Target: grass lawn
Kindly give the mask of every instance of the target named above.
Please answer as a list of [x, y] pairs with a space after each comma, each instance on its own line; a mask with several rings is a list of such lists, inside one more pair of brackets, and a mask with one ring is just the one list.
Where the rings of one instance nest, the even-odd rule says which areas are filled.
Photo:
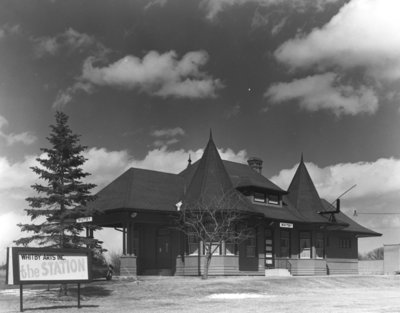
[[[335, 312], [400, 312], [400, 276], [329, 276], [327, 277], [294, 277], [276, 278], [254, 277], [228, 277], [214, 278], [204, 281], [197, 277], [139, 277], [137, 281], [97, 281], [81, 286], [81, 309], [77, 310], [76, 286], [71, 285], [70, 296], [63, 299], [57, 297], [57, 285], [51, 285], [50, 291], [46, 290], [47, 286], [24, 286], [24, 311], [41, 312], [133, 312], [264, 312], [296, 313]], [[4, 286], [4, 273], [0, 285], [0, 312], [19, 312], [19, 291], [18, 286]]]

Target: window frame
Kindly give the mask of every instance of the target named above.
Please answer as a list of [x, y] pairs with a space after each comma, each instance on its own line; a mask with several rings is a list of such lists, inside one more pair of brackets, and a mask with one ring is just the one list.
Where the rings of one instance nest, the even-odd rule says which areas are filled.
[[[312, 233], [309, 231], [300, 231], [299, 234], [299, 259], [312, 259], [313, 256], [312, 251]], [[309, 243], [307, 248], [309, 252], [309, 256], [302, 256], [302, 252], [305, 250], [302, 250], [302, 240], [308, 240], [308, 244]], [[307, 236], [306, 237], [303, 235], [307, 234]]]
[[[273, 205], [278, 206], [281, 204], [281, 200], [279, 195], [277, 194], [268, 194], [267, 197], [267, 202], [269, 205]], [[275, 201], [276, 200], [271, 200], [270, 196], [271, 197], [276, 197], [277, 200]]]
[[349, 237], [343, 237], [339, 239], [339, 248], [342, 249], [351, 249], [352, 247], [352, 239]]
[[[187, 255], [191, 255], [195, 256], [199, 255], [199, 251], [201, 250], [200, 245], [200, 240], [196, 235], [195, 233], [188, 233], [186, 237], [187, 237], [187, 244], [188, 246]], [[191, 251], [191, 247], [195, 247], [194, 251], [192, 253]], [[196, 239], [192, 242], [191, 243], [191, 238], [192, 238]]]
[[[324, 259], [325, 257], [325, 245], [324, 234], [320, 232], [318, 232], [316, 233], [315, 244], [315, 258], [318, 259]], [[318, 247], [318, 243], [322, 243], [322, 246], [320, 247]], [[322, 252], [322, 256], [319, 256], [319, 255], [318, 251]]]
[[[250, 230], [249, 238], [246, 239], [245, 244], [245, 257], [248, 258], [256, 258], [257, 256], [257, 235], [256, 228], [255, 230], [254, 228]], [[250, 249], [252, 249], [252, 253], [249, 253]]]
[[[266, 204], [267, 202], [267, 194], [264, 192], [254, 192], [253, 195], [253, 202], [255, 203], [259, 203]], [[262, 196], [264, 197], [261, 197]]]
[[[280, 257], [283, 258], [290, 258], [291, 256], [291, 232], [287, 230], [282, 230], [281, 228], [280, 233], [279, 249]], [[283, 248], [282, 244], [282, 240], [284, 239], [287, 239], [287, 245], [285, 248], [287, 255], [284, 255], [282, 248]], [[285, 236], [282, 235], [285, 234]]]

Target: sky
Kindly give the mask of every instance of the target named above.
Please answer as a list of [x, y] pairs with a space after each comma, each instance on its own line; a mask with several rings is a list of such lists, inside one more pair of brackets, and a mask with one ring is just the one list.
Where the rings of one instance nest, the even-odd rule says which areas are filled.
[[[223, 159], [245, 163], [251, 155], [263, 159], [263, 174], [284, 189], [288, 187], [302, 155], [320, 196], [331, 202], [352, 186], [358, 185], [342, 198], [342, 209], [357, 222], [384, 235], [378, 238], [359, 239], [359, 251], [366, 252], [385, 244], [400, 243], [400, 39], [399, 0], [123, 0], [119, 1], [45, 0], [38, 1], [4, 0], [0, 5], [0, 264], [5, 254], [5, 248], [21, 235], [17, 223], [30, 221], [24, 211], [27, 207], [26, 197], [34, 195], [31, 185], [39, 180], [30, 168], [41, 153], [40, 148], [49, 147], [47, 139], [56, 110], [62, 110], [70, 117], [69, 124], [73, 132], [81, 135], [81, 143], [87, 146], [84, 169], [92, 174], [88, 180], [96, 185], [95, 193], [130, 167], [136, 167], [178, 173], [186, 167], [189, 154], [193, 162], [200, 158], [208, 139], [210, 128]], [[107, 229], [96, 235], [112, 250], [121, 243], [118, 232]]]

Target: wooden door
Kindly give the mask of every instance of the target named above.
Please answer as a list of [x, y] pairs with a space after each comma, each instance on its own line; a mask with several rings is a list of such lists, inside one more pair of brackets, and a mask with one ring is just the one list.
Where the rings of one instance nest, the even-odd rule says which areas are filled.
[[158, 235], [157, 238], [157, 265], [158, 269], [170, 269], [171, 267], [171, 243], [170, 236], [168, 235]]

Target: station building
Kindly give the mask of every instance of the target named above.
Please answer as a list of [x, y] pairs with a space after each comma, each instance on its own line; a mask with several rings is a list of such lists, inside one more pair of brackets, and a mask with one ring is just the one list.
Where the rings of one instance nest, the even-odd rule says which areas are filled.
[[204, 245], [193, 236], [187, 236], [174, 227], [175, 217], [180, 206], [204, 196], [214, 196], [221, 192], [237, 192], [246, 202], [245, 208], [253, 220], [254, 227], [249, 238], [239, 244], [223, 243], [218, 251], [213, 255], [208, 275], [263, 275], [276, 271], [283, 271], [294, 275], [315, 275], [358, 274], [358, 238], [382, 235], [358, 224], [340, 211], [339, 199], [333, 204], [320, 197], [310, 176], [302, 157], [288, 190], [284, 190], [262, 175], [262, 160], [253, 157], [245, 164], [222, 160], [211, 135], [201, 159], [176, 174], [135, 168], [130, 168], [98, 193], [97, 198], [90, 206], [103, 211], [101, 215], [95, 218], [95, 222], [104, 227], [111, 227], [123, 232], [122, 241], [121, 276], [150, 275], [201, 275], [203, 270], [203, 261]]

